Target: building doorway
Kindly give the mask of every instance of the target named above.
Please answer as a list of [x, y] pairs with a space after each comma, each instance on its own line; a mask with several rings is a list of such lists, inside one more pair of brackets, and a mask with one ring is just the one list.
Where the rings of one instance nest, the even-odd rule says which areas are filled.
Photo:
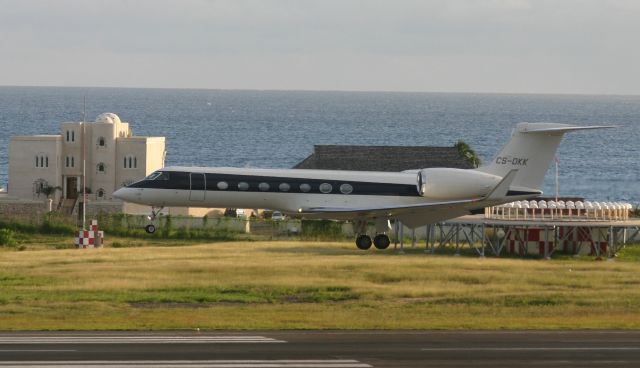
[[77, 199], [78, 197], [78, 177], [67, 177], [66, 184], [66, 198], [73, 199]]

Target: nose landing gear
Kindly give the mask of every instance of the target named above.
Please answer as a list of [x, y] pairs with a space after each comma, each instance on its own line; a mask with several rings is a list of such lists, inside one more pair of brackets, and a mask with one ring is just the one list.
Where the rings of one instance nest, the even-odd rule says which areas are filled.
[[145, 231], [149, 234], [153, 234], [156, 230], [156, 229], [155, 225], [151, 224], [150, 224], [146, 226], [145, 227]]
[[[151, 222], [155, 221], [157, 217], [164, 207], [152, 207], [151, 215], [147, 217]], [[156, 232], [156, 227], [153, 223], [146, 226], [145, 225], [145, 230], [148, 234], [152, 234]]]

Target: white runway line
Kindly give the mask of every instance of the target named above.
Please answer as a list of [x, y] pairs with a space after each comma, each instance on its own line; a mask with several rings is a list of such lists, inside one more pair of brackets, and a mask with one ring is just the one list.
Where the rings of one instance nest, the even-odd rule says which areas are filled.
[[224, 344], [239, 343], [285, 343], [286, 341], [260, 336], [2, 336], [0, 339], [0, 345], [21, 344], [172, 344], [181, 343], [185, 344], [190, 343]]
[[63, 349], [0, 349], [0, 353], [5, 352], [77, 352], [77, 350]]
[[640, 350], [640, 347], [511, 347], [497, 348], [487, 347], [485, 348], [477, 347], [475, 348], [422, 348], [421, 351], [427, 351], [436, 352], [441, 351], [445, 352], [450, 351], [636, 351]]
[[20, 361], [0, 362], [0, 367], [18, 367], [22, 368], [29, 367], [75, 367], [98, 368], [122, 368], [127, 367], [140, 368], [145, 367], [174, 368], [369, 368], [373, 366], [354, 360], [342, 360], [339, 359], [335, 360], [188, 360], [177, 361], [165, 360], [129, 361]]

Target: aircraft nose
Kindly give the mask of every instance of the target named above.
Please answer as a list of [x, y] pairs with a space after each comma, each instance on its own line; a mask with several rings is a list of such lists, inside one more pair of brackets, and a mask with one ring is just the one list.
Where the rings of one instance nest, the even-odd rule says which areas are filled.
[[129, 188], [125, 187], [119, 189], [113, 193], [113, 197], [125, 201], [130, 201], [133, 199], [134, 195], [133, 190]]

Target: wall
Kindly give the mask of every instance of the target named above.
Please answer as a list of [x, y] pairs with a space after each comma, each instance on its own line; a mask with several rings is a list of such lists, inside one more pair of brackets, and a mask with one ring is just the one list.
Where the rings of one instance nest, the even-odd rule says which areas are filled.
[[[37, 197], [34, 194], [34, 181], [41, 179], [45, 180], [49, 186], [62, 186], [60, 173], [61, 139], [59, 136], [16, 136], [11, 139], [9, 151], [10, 162], [9, 163], [9, 178], [8, 193], [12, 196], [25, 199], [33, 199]], [[49, 158], [49, 167], [36, 167], [35, 162], [35, 156], [41, 153]], [[54, 198], [57, 199], [61, 193], [57, 192]], [[46, 198], [44, 195], [40, 198]]]
[[48, 212], [48, 202], [44, 201], [39, 201], [11, 199], [2, 199], [0, 202], [0, 217], [29, 217], [40, 216]]

